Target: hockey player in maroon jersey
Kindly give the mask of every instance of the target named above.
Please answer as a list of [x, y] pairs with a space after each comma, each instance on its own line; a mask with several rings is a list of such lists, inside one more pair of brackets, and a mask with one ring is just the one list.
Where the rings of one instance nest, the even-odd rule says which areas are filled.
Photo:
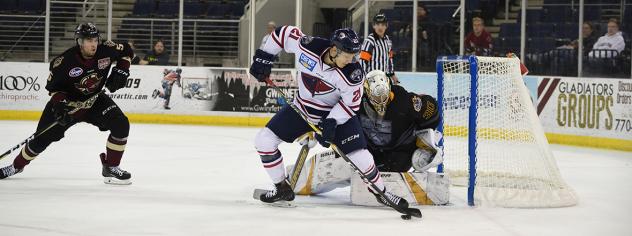
[[[0, 180], [24, 171], [25, 167], [48, 147], [52, 143], [62, 139], [66, 130], [77, 123], [84, 122], [94, 125], [102, 131], [110, 131], [106, 145], [106, 151], [100, 154], [104, 182], [108, 184], [131, 184], [131, 173], [122, 170], [119, 166], [127, 141], [129, 130], [129, 124], [128, 119], [114, 101], [101, 90], [105, 87], [112, 93], [125, 86], [129, 75], [130, 61], [134, 53], [127, 43], [119, 44], [109, 41], [102, 43], [98, 30], [93, 23], [82, 23], [75, 29], [75, 40], [77, 45], [72, 47], [50, 62], [50, 73], [46, 86], [51, 98], [44, 109], [35, 133], [43, 132], [24, 146], [11, 165], [0, 168]], [[117, 66], [110, 68], [115, 61]]]

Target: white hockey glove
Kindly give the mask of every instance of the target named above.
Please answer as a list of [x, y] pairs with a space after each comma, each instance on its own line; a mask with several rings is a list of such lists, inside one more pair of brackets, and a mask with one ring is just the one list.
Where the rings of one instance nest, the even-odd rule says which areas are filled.
[[441, 146], [439, 146], [439, 142], [442, 137], [441, 133], [433, 129], [425, 129], [420, 131], [416, 131], [417, 141], [416, 143], [418, 148], [413, 154], [412, 159], [412, 165], [415, 172], [422, 172], [426, 171], [431, 168], [437, 166], [443, 162], [443, 151]]

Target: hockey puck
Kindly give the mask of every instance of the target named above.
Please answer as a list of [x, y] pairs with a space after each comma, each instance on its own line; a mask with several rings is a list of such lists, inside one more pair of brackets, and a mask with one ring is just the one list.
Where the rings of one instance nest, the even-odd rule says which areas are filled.
[[410, 220], [411, 219], [411, 215], [405, 214], [407, 215], [401, 215], [401, 218], [404, 220]]

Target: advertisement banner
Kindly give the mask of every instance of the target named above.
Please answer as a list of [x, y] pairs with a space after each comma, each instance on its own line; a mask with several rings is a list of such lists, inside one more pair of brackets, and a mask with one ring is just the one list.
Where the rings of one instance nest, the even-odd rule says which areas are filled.
[[[209, 110], [214, 111], [232, 111], [262, 113], [276, 113], [284, 103], [284, 101], [274, 88], [270, 87], [263, 83], [259, 82], [250, 76], [247, 69], [237, 68], [232, 69], [228, 68], [210, 68], [209, 85], [213, 94], [210, 99]], [[287, 95], [290, 102], [298, 90], [296, 80], [294, 76], [293, 70], [283, 70], [279, 69], [272, 72], [270, 78], [277, 86], [281, 87], [283, 92]]]
[[541, 76], [537, 90], [538, 98], [537, 111], [546, 132], [551, 133], [632, 140], [632, 80], [627, 79], [595, 78], [544, 77]]
[[[125, 87], [113, 93], [106, 92], [121, 108], [125, 113], [148, 114], [216, 115], [248, 115], [252, 113], [268, 116], [279, 110], [283, 102], [276, 90], [257, 81], [249, 75], [247, 69], [241, 68], [218, 68], [159, 66], [130, 66], [130, 76]], [[42, 111], [50, 97], [45, 87], [49, 74], [49, 63], [19, 63], [5, 62], [0, 64], [3, 68], [0, 72], [0, 110], [31, 111]], [[294, 70], [284, 69], [274, 69], [271, 78], [292, 100], [297, 88]]]
[[0, 78], [0, 110], [42, 110], [49, 99], [48, 93], [45, 88], [49, 73], [49, 65], [46, 63], [29, 63], [7, 62], [1, 63]]

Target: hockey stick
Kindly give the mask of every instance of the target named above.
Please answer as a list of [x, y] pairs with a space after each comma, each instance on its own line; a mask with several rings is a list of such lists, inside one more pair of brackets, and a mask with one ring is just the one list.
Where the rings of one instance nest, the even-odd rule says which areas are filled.
[[[5, 152], [1, 155], [0, 156], [0, 160], [1, 160], [8, 155], [14, 151], [20, 148], [21, 146], [38, 137], [55, 126], [59, 124], [57, 120], [43, 130], [37, 133], [33, 134], [26, 139]], [[76, 107], [72, 110], [67, 113], [72, 114], [78, 111], [78, 110], [91, 107], [98, 97], [99, 94], [103, 93], [103, 91], [99, 91], [101, 92], [97, 93], [85, 101], [81, 102], [71, 102], [73, 106], [75, 106]]]
[[[349, 164], [350, 164], [356, 173], [358, 173], [362, 180], [380, 196], [381, 200], [387, 204], [390, 207], [403, 214], [400, 218], [407, 220], [412, 216], [420, 218], [422, 217], [421, 210], [414, 208], [403, 208], [398, 206], [392, 201], [388, 198], [382, 190], [379, 190], [377, 186], [369, 180], [367, 176], [352, 162], [348, 156], [337, 147], [338, 146], [330, 142], [330, 147], [339, 155]], [[321, 134], [321, 130], [308, 120], [300, 110], [292, 103], [288, 101], [287, 97], [284, 92], [271, 81], [270, 78], [266, 78], [266, 83], [270, 86], [274, 88], [278, 93], [293, 110], [298, 113], [301, 117], [317, 134]]]
[[1, 160], [12, 152], [18, 149], [30, 141], [38, 137], [58, 124], [58, 122], [56, 121], [43, 130], [35, 134], [33, 134], [29, 137], [23, 141], [11, 148], [1, 155], [0, 156], [0, 160]]
[[[309, 139], [302, 147], [300, 151], [297, 159], [295, 163], [293, 171], [291, 177], [290, 175], [289, 183], [292, 189], [293, 190], [294, 190], [303, 167], [308, 155], [309, 151]], [[307, 140], [311, 137], [306, 137]], [[306, 134], [309, 135], [311, 134]]]

